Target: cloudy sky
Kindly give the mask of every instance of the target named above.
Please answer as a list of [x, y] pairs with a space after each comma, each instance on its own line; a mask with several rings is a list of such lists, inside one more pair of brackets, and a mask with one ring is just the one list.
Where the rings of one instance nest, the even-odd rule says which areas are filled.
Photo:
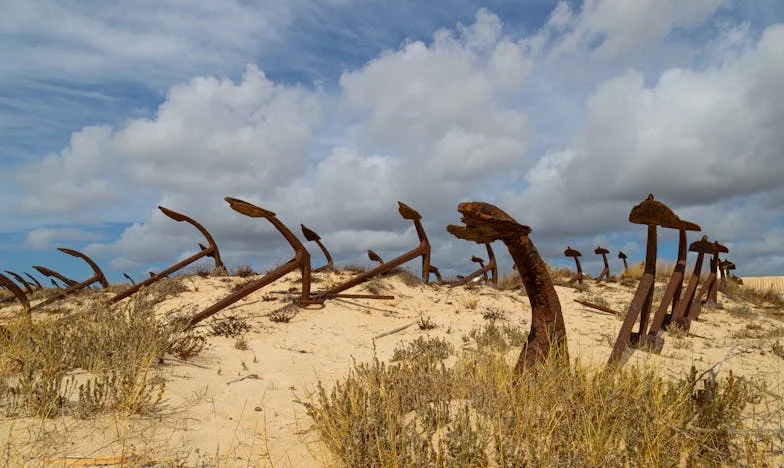
[[[452, 274], [472, 271], [470, 256], [484, 249], [449, 237], [444, 226], [458, 221], [457, 202], [471, 200], [491, 201], [534, 230], [530, 235], [549, 262], [566, 265], [566, 244], [583, 251], [587, 272], [598, 274], [597, 244], [616, 252], [622, 248], [635, 263], [643, 258], [644, 227], [627, 223], [629, 210], [651, 192], [683, 218], [701, 224], [704, 233], [727, 244], [741, 276], [784, 274], [784, 4], [779, 0], [615, 0], [557, 1], [271, 0], [143, 0], [119, 3], [96, 0], [0, 1], [0, 270], [30, 271], [38, 263], [82, 279], [91, 273], [84, 264], [53, 249], [60, 246], [79, 249], [94, 257], [114, 281], [124, 272], [138, 278], [195, 252], [201, 238], [194, 229], [160, 215], [158, 204], [178, 210], [202, 222], [214, 235], [230, 268], [247, 263], [262, 271], [290, 259], [291, 251], [267, 222], [243, 217], [226, 206], [224, 196], [242, 197], [274, 212], [293, 229], [302, 223], [317, 231], [339, 262], [366, 262], [365, 249], [373, 249], [391, 259], [417, 244], [412, 225], [397, 214], [397, 199], [421, 212], [433, 247], [433, 263]], [[662, 232], [661, 259], [672, 259], [674, 233]], [[495, 247], [507, 268], [511, 265], [502, 244]], [[317, 249], [312, 249], [315, 265], [323, 261]]]

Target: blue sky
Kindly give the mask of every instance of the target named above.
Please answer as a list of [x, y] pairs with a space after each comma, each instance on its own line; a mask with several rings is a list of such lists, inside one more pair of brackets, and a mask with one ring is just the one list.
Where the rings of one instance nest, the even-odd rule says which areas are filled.
[[[66, 2], [0, 2], [0, 197], [0, 264], [3, 270], [30, 271], [39, 263], [81, 279], [90, 275], [86, 265], [54, 250], [61, 246], [80, 249], [94, 257], [114, 281], [126, 272], [138, 278], [193, 253], [199, 234], [156, 213], [158, 204], [189, 214], [212, 231], [230, 268], [249, 263], [262, 271], [292, 256], [282, 239], [262, 222], [246, 219], [230, 210], [222, 199], [228, 195], [247, 199], [276, 212], [292, 229], [302, 222], [318, 232], [339, 261], [363, 261], [366, 248], [392, 258], [417, 244], [411, 226], [396, 214], [397, 199], [421, 211], [433, 248], [433, 262], [451, 274], [473, 269], [469, 257], [484, 250], [449, 237], [444, 225], [457, 221], [456, 204], [464, 199], [493, 202], [533, 229], [532, 238], [551, 263], [570, 265], [562, 253], [567, 244], [583, 251], [587, 272], [601, 269], [592, 251], [598, 244], [641, 260], [644, 229], [627, 223], [628, 211], [651, 191], [684, 218], [702, 225], [705, 234], [729, 245], [740, 275], [779, 275], [784, 271], [784, 186], [784, 90], [784, 4], [775, 0], [748, 2], [725, 0], [640, 0], [443, 2], [330, 0], [212, 1]], [[674, 233], [662, 233], [661, 258], [668, 261], [674, 254]]]

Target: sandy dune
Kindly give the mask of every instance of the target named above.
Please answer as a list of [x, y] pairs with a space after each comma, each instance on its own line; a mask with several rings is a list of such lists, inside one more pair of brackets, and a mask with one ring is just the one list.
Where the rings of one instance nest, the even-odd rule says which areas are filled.
[[[500, 291], [488, 286], [472, 288], [416, 284], [409, 286], [398, 276], [385, 277], [354, 288], [351, 292], [380, 292], [396, 296], [394, 300], [330, 300], [322, 307], [301, 308], [289, 323], [274, 323], [265, 315], [291, 302], [289, 290], [298, 288], [298, 274], [290, 274], [210, 319], [199, 328], [207, 333], [210, 321], [235, 316], [252, 325], [244, 337], [245, 347], [235, 338], [209, 336], [207, 349], [187, 363], [168, 359], [156, 369], [166, 380], [165, 404], [161, 414], [153, 418], [109, 416], [83, 421], [63, 416], [45, 421], [21, 419], [0, 421], [0, 432], [8, 435], [10, 453], [22, 460], [27, 457], [104, 456], [137, 453], [162, 465], [265, 466], [289, 467], [322, 466], [329, 460], [320, 445], [302, 406], [294, 400], [307, 398], [319, 379], [328, 385], [347, 373], [354, 361], [367, 361], [375, 354], [386, 361], [400, 342], [427, 335], [444, 337], [460, 349], [468, 332], [486, 322], [482, 315], [489, 310], [501, 310], [507, 323], [529, 327], [531, 310], [523, 290]], [[721, 373], [730, 370], [743, 376], [764, 376], [774, 394], [781, 395], [784, 359], [771, 352], [777, 331], [784, 327], [781, 311], [754, 308], [748, 304], [736, 304], [720, 294], [723, 309], [707, 310], [691, 329], [694, 336], [679, 339], [665, 336], [666, 344], [661, 355], [627, 351], [628, 364], [647, 362], [676, 377], [694, 365], [703, 370], [718, 362]], [[601, 295], [615, 310], [626, 310], [634, 290], [615, 283], [597, 285], [588, 280], [588, 292], [558, 286], [557, 290], [563, 307], [572, 359], [604, 365], [621, 324], [621, 319], [575, 304], [574, 298], [591, 300]], [[180, 279], [189, 290], [157, 304], [161, 316], [184, 311], [192, 312], [219, 299], [247, 278], [194, 276]], [[348, 277], [349, 273], [319, 274], [316, 290]], [[438, 328], [422, 331], [415, 323], [420, 316], [428, 317]], [[373, 340], [377, 335], [413, 323], [405, 330]], [[7, 317], [19, 308], [9, 304], [0, 312]], [[775, 337], [762, 339], [739, 336], [764, 334]], [[508, 357], [512, 364], [520, 350], [512, 351]]]

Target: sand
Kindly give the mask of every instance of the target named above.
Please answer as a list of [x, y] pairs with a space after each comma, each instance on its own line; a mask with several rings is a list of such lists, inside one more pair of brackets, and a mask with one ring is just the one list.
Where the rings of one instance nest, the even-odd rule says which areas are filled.
[[[237, 339], [210, 335], [207, 348], [198, 356], [186, 362], [169, 359], [155, 369], [167, 381], [163, 409], [153, 417], [103, 416], [84, 421], [62, 416], [46, 420], [8, 419], [0, 420], [0, 433], [8, 435], [7, 454], [21, 460], [33, 455], [49, 457], [85, 457], [137, 455], [136, 464], [146, 460], [165, 466], [261, 466], [294, 467], [324, 466], [329, 460], [299, 400], [307, 399], [319, 380], [328, 386], [348, 372], [354, 362], [368, 361], [375, 355], [387, 361], [398, 344], [424, 335], [444, 337], [459, 349], [469, 331], [487, 322], [482, 316], [489, 310], [503, 311], [505, 322], [529, 328], [530, 306], [523, 290], [500, 291], [489, 286], [451, 288], [444, 286], [416, 284], [409, 286], [399, 277], [385, 277], [354, 288], [349, 292], [376, 292], [395, 295], [395, 300], [340, 299], [301, 309], [289, 323], [273, 323], [266, 315], [291, 303], [291, 290], [299, 287], [299, 274], [293, 273], [255, 293], [207, 321], [199, 328], [207, 332], [211, 320], [234, 316], [252, 325], [239, 344]], [[723, 309], [705, 310], [700, 321], [693, 324], [690, 338], [667, 338], [662, 353], [628, 352], [626, 365], [648, 363], [673, 376], [683, 375], [693, 365], [702, 371], [719, 362], [717, 370], [745, 376], [764, 376], [772, 393], [781, 396], [783, 359], [770, 351], [775, 339], [735, 338], [752, 323], [757, 332], [784, 328], [784, 319], [772, 311], [730, 301], [722, 294], [718, 295]], [[588, 280], [588, 292], [557, 286], [566, 322], [571, 356], [585, 363], [604, 365], [621, 325], [621, 319], [574, 303], [575, 298], [591, 300], [601, 295], [615, 310], [626, 310], [634, 290], [616, 283], [596, 284]], [[249, 278], [192, 276], [182, 280], [189, 290], [156, 305], [162, 317], [180, 311], [194, 312], [218, 300]], [[350, 277], [351, 273], [322, 273], [313, 287], [317, 290]], [[423, 315], [438, 326], [431, 330], [422, 330], [415, 324], [404, 330], [375, 339], [378, 335], [415, 322]], [[8, 304], [0, 312], [7, 317], [19, 308]], [[508, 353], [512, 365], [520, 350]]]

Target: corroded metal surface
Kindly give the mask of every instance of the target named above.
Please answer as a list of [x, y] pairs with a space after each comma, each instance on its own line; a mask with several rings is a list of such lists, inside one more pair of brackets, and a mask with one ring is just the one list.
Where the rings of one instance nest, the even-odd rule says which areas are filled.
[[60, 300], [84, 289], [95, 283], [99, 283], [105, 289], [109, 287], [108, 281], [98, 265], [89, 257], [85, 254], [72, 249], [64, 248], [58, 248], [58, 250], [68, 255], [79, 258], [86, 262], [93, 271], [93, 275], [84, 281], [70, 286], [58, 294], [50, 297], [36, 304], [32, 309], [42, 307]]
[[484, 264], [484, 260], [476, 256], [472, 256], [471, 260], [476, 263], [479, 263], [480, 268], [467, 276], [462, 276], [457, 281], [450, 283], [451, 288], [461, 285], [471, 282], [480, 276], [484, 282], [488, 282], [488, 271], [490, 274], [490, 281], [496, 287], [498, 283], [498, 271], [496, 259], [492, 248], [491, 243], [485, 243], [486, 250], [488, 255], [488, 261], [487, 265]]
[[672, 314], [672, 318], [671, 322], [683, 328], [688, 329], [690, 325], [687, 314], [689, 313], [691, 305], [695, 297], [696, 291], [700, 281], [700, 276], [705, 254], [712, 255], [715, 251], [715, 244], [708, 241], [707, 236], [703, 236], [700, 240], [692, 243], [689, 247], [689, 251], [698, 253], [698, 256], [689, 283], [683, 296], [679, 301], [678, 304]]
[[618, 258], [622, 260], [624, 267], [624, 272], [626, 272], [628, 271], [628, 267], [627, 258], [628, 258], [624, 252], [620, 251], [619, 250], [618, 257]]
[[[57, 272], [51, 269], [41, 266], [33, 266], [38, 272], [47, 277], [53, 277], [58, 279], [64, 283], [68, 287], [74, 286], [78, 284], [78, 281], [73, 280], [64, 276]], [[54, 280], [50, 280], [56, 288], [60, 287]]]
[[315, 242], [321, 250], [326, 258], [327, 264], [317, 268], [312, 269], [312, 273], [316, 273], [324, 271], [333, 271], [335, 270], [333, 261], [332, 257], [327, 249], [321, 241], [321, 239], [319, 235], [307, 227], [303, 224], [300, 224], [303, 234], [307, 241]]
[[711, 267], [711, 271], [703, 284], [691, 303], [690, 308], [686, 316], [685, 329], [689, 330], [692, 322], [697, 320], [702, 310], [702, 297], [706, 296], [706, 302], [716, 307], [717, 301], [714, 295], [717, 295], [717, 272], [720, 253], [727, 253], [729, 248], [717, 242], [714, 242], [714, 249], [713, 256], [710, 263]]
[[[400, 216], [413, 222], [420, 242], [418, 246], [410, 251], [384, 263], [375, 268], [362, 273], [344, 282], [334, 286], [324, 291], [316, 292], [310, 300], [311, 303], [322, 303], [326, 300], [350, 288], [363, 283], [382, 273], [387, 272], [418, 257], [422, 257], [422, 278], [423, 282], [428, 283], [430, 272], [430, 257], [431, 247], [421, 222], [421, 215], [416, 211], [402, 202], [398, 202]], [[368, 251], [369, 255], [373, 251]]]
[[384, 261], [380, 255], [374, 251], [370, 249], [367, 250], [367, 255], [368, 257], [371, 261], [379, 263], [379, 265], [383, 266], [385, 262]]
[[[644, 272], [633, 297], [613, 348], [608, 364], [615, 365], [621, 362], [624, 352], [629, 345], [645, 341], [647, 332], [655, 280], [657, 255], [657, 226], [673, 229], [698, 230], [698, 225], [682, 220], [666, 205], [654, 199], [653, 194], [649, 194], [645, 200], [633, 207], [629, 215], [629, 222], [636, 224], [642, 224], [647, 226], [647, 235], [645, 265]], [[634, 325], [639, 317], [639, 332], [632, 334]]]
[[38, 290], [43, 289], [43, 287], [41, 284], [36, 278], [29, 274], [30, 273], [25, 272], [24, 274], [32, 281], [34, 282], [37, 287]]
[[671, 321], [672, 316], [667, 317], [667, 310], [671, 305], [674, 312], [680, 299], [681, 290], [686, 267], [687, 257], [687, 230], [693, 230], [694, 224], [691, 223], [682, 225], [683, 229], [679, 229], [679, 240], [677, 260], [671, 277], [666, 288], [661, 301], [655, 313], [646, 337], [644, 342], [653, 346], [655, 350], [660, 351], [658, 344], [663, 345], [663, 340], [658, 335], [660, 330]]
[[479, 243], [489, 243], [499, 239], [506, 245], [515, 263], [528, 295], [532, 310], [532, 322], [527, 342], [517, 361], [516, 372], [543, 361], [551, 353], [568, 361], [568, 351], [565, 326], [560, 303], [546, 265], [529, 237], [532, 228], [521, 224], [496, 206], [481, 202], [467, 202], [457, 205], [464, 226], [449, 225], [446, 230], [458, 238]]
[[264, 218], [274, 226], [288, 242], [295, 252], [294, 258], [258, 279], [249, 282], [219, 301], [196, 314], [187, 322], [185, 328], [189, 329], [223, 309], [282, 277], [298, 268], [300, 269], [302, 278], [302, 286], [300, 303], [304, 304], [309, 303], [311, 280], [311, 273], [310, 254], [300, 241], [286, 225], [277, 218], [275, 213], [242, 200], [226, 196], [225, 200], [232, 209], [243, 215], [254, 218]]
[[24, 278], [17, 274], [11, 271], [7, 270], [4, 272], [10, 275], [18, 281], [24, 288], [25, 293], [29, 295], [33, 293], [33, 290], [31, 286]]
[[0, 284], [10, 291], [17, 299], [23, 307], [23, 311], [27, 320], [31, 320], [31, 308], [27, 297], [20, 287], [10, 279], [4, 275], [0, 273]]
[[594, 250], [595, 254], [602, 256], [604, 267], [599, 276], [597, 277], [596, 282], [598, 283], [602, 281], [602, 279], [609, 280], [610, 273], [609, 264], [607, 258], [608, 250], [600, 246], [596, 246], [598, 247]]
[[186, 215], [158, 205], [158, 209], [166, 216], [177, 222], [185, 222], [191, 225], [199, 231], [208, 242], [208, 246], [199, 244], [200, 251], [193, 255], [171, 266], [156, 274], [151, 272], [149, 278], [142, 282], [134, 284], [130, 287], [111, 298], [110, 302], [115, 303], [136, 293], [141, 289], [154, 283], [174, 272], [204, 257], [210, 257], [214, 259], [215, 265], [215, 269], [226, 269], [221, 259], [218, 247], [212, 236], [202, 225]]
[[565, 256], [569, 257], [574, 259], [576, 267], [576, 273], [568, 282], [568, 284], [572, 284], [576, 281], [581, 285], [584, 277], [579, 257], [583, 255], [577, 250], [567, 246], [567, 248], [564, 252]]

